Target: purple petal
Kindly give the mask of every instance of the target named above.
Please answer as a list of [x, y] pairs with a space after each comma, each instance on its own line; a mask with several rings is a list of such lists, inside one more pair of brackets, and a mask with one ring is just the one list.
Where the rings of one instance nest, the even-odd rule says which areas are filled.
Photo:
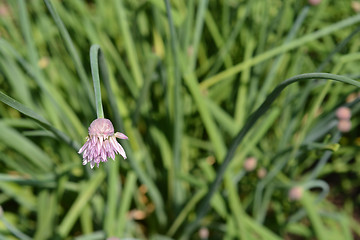
[[108, 139], [107, 141], [106, 139], [105, 144], [104, 142], [106, 152], [107, 152], [111, 150], [111, 147]]
[[86, 141], [84, 145], [82, 146], [78, 152], [80, 154], [86, 149], [89, 144], [89, 141]]
[[120, 150], [119, 152], [124, 159], [128, 158], [127, 157], [125, 152], [122, 146], [120, 146], [122, 145], [118, 143], [118, 146]]
[[126, 156], [126, 154], [122, 146], [117, 142], [115, 138], [110, 138], [111, 143], [114, 149], [116, 149], [117, 153], [119, 153], [124, 159], [128, 158]]
[[106, 161], [106, 153], [105, 149], [102, 149], [101, 153], [101, 157], [103, 160], [103, 162]]
[[128, 138], [125, 134], [118, 132], [117, 132], [113, 135], [116, 137], [120, 139], [128, 139]]
[[86, 158], [89, 154], [89, 149], [86, 149], [83, 154], [83, 158]]
[[117, 140], [116, 142], [116, 138], [112, 137], [110, 137], [109, 140], [111, 149], [115, 150], [117, 153], [118, 150], [116, 146]]
[[93, 168], [95, 164], [95, 162], [93, 161], [91, 161], [90, 164], [91, 169], [93, 169]]
[[115, 155], [114, 151], [110, 151], [109, 154], [112, 159], [115, 160]]
[[119, 146], [121, 145], [117, 142], [116, 138], [112, 138], [111, 141], [112, 146], [115, 150], [116, 148], [117, 153], [120, 153], [121, 152], [121, 148]]

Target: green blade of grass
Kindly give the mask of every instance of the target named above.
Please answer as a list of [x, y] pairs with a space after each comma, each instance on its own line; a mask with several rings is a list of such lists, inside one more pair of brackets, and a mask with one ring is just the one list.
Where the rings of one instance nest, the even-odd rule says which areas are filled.
[[72, 40], [64, 24], [59, 16], [55, 10], [50, 0], [44, 0], [45, 3], [55, 22], [66, 45], [75, 65], [75, 67], [78, 73], [83, 86], [89, 101], [90, 105], [94, 107], [95, 105], [92, 95], [92, 91], [91, 90], [90, 85], [87, 79], [86, 73], [80, 59], [79, 55], [76, 50]]
[[206, 105], [206, 101], [204, 96], [203, 96], [201, 91], [196, 77], [193, 72], [189, 72], [184, 75], [185, 82], [189, 89], [193, 97], [199, 111], [202, 120], [205, 126], [206, 130], [209, 135], [211, 142], [213, 145], [214, 153], [216, 157], [217, 161], [221, 162], [226, 153], [226, 147], [221, 133], [219, 129], [216, 125], [210, 112]]
[[66, 134], [60, 131], [54, 127], [46, 120], [41, 116], [36, 113], [32, 110], [24, 105], [23, 105], [0, 91], [0, 101], [15, 109], [33, 119], [40, 123], [40, 125], [54, 133], [57, 137], [66, 143], [70, 146], [77, 150], [80, 148], [78, 143], [77, 143], [69, 138]]
[[304, 193], [301, 199], [301, 202], [306, 210], [308, 216], [311, 223], [312, 223], [312, 227], [314, 230], [316, 234], [316, 238], [319, 239], [329, 239], [329, 234], [326, 232], [328, 232], [322, 222], [318, 214], [317, 215], [318, 210], [315, 207], [315, 206], [311, 200], [309, 195], [305, 192]]
[[57, 230], [58, 234], [63, 237], [68, 235], [71, 230], [73, 227], [77, 219], [80, 215], [85, 206], [93, 196], [98, 187], [101, 185], [105, 177], [105, 173], [102, 171], [97, 171], [94, 175], [90, 180], [89, 182], [84, 185], [82, 191], [81, 191], [69, 210], [64, 218], [61, 222]]
[[33, 143], [28, 139], [23, 136], [13, 129], [8, 127], [4, 124], [0, 122], [0, 130], [2, 134], [0, 134], [0, 140], [6, 145], [27, 157], [27, 159], [31, 161], [37, 168], [44, 172], [50, 171], [52, 167], [53, 163], [52, 159], [41, 149]]
[[12, 57], [16, 59], [16, 61], [20, 63], [21, 67], [25, 70], [28, 75], [34, 79], [34, 80], [39, 86], [43, 93], [45, 93], [43, 100], [43, 104], [52, 108], [56, 108], [56, 111], [51, 111], [49, 114], [59, 121], [58, 118], [64, 121], [64, 123], [67, 127], [71, 129], [70, 132], [74, 134], [73, 137], [77, 137], [75, 133], [81, 133], [82, 125], [77, 117], [73, 111], [68, 104], [59, 93], [58, 89], [54, 88], [54, 86], [49, 84], [49, 82], [45, 80], [44, 76], [37, 70], [37, 68], [33, 67], [22, 57], [18, 51], [11, 46], [8, 42], [3, 39], [0, 39], [0, 50], [9, 55], [8, 57]]
[[198, 55], [198, 51], [199, 45], [203, 30], [203, 27], [205, 19], [205, 15], [208, 4], [208, 0], [201, 0], [199, 4], [198, 9], [196, 15], [195, 27], [194, 32], [194, 38], [192, 43], [193, 51], [189, 61], [189, 71], [194, 71], [196, 64], [196, 58]]
[[[279, 69], [280, 68], [285, 57], [285, 56], [284, 52], [278, 56], [277, 57], [274, 62], [270, 69], [271, 69], [265, 80], [263, 85], [261, 87], [260, 92], [259, 90], [257, 101], [255, 105], [259, 107], [260, 103], [265, 99], [261, 96], [266, 96], [266, 93], [268, 93], [270, 87], [274, 85], [274, 81], [276, 74], [275, 74]], [[292, 41], [296, 35], [305, 20], [308, 15], [309, 10], [309, 6], [305, 6], [301, 11], [290, 31], [285, 40], [283, 44], [283, 45], [288, 43]]]
[[81, 224], [82, 229], [84, 234], [90, 234], [94, 232], [93, 222], [92, 215], [93, 212], [91, 207], [90, 205], [86, 205], [82, 213], [81, 214], [80, 218]]
[[0, 206], [0, 220], [12, 234], [16, 236], [18, 239], [23, 240], [30, 240], [33, 239], [22, 232], [15, 226], [8, 221], [4, 216], [3, 210]]
[[181, 90], [182, 82], [180, 76], [180, 68], [178, 60], [178, 44], [172, 17], [171, 11], [170, 0], [165, 0], [166, 8], [167, 15], [170, 29], [171, 45], [172, 54], [174, 67], [174, 101], [174, 129], [173, 152], [173, 166], [175, 171], [174, 178], [171, 182], [175, 185], [172, 188], [172, 194], [170, 195], [174, 197], [175, 208], [182, 204], [184, 200], [183, 190], [179, 182], [176, 178], [181, 172], [181, 144], [183, 133], [183, 119]]
[[54, 227], [53, 223], [55, 215], [56, 209], [56, 198], [54, 193], [51, 193], [45, 190], [40, 193], [37, 200], [38, 204], [38, 209], [37, 214], [38, 212], [37, 220], [38, 218], [37, 228], [35, 234], [34, 239], [46, 239], [50, 238], [53, 234], [53, 227]]
[[116, 228], [116, 236], [121, 237], [119, 238], [123, 237], [127, 219], [126, 218], [126, 213], [129, 211], [130, 207], [131, 199], [135, 191], [136, 183], [137, 176], [133, 173], [135, 172], [129, 172], [126, 178], [126, 182], [124, 188], [123, 194], [121, 198], [121, 201], [117, 216], [117, 220], [118, 222]]
[[117, 219], [116, 218], [116, 214], [118, 203], [124, 201], [124, 200], [121, 196], [121, 179], [119, 175], [119, 171], [120, 159], [117, 159], [113, 162], [109, 162], [107, 165], [108, 179], [107, 177], [108, 186], [107, 201], [107, 205], [103, 227], [108, 236], [114, 236], [116, 231], [117, 227], [115, 224]]
[[131, 35], [132, 36], [130, 31], [125, 9], [122, 2], [123, 0], [119, 1], [115, 0], [113, 1], [114, 5], [117, 19], [120, 26], [120, 31], [123, 38], [124, 38], [125, 50], [127, 53], [129, 59], [131, 71], [137, 87], [140, 87], [143, 83], [143, 77], [141, 73], [140, 65], [135, 48], [134, 43], [136, 42], [132, 39]]
[[0, 67], [4, 68], [3, 69], [3, 72], [9, 80], [11, 86], [13, 90], [14, 88], [14, 96], [22, 102], [26, 102], [30, 107], [34, 107], [34, 104], [31, 97], [29, 88], [27, 85], [26, 79], [24, 75], [16, 65], [14, 61], [10, 58], [6, 58], [6, 61], [1, 59], [0, 62]]
[[181, 225], [183, 223], [190, 212], [192, 210], [196, 207], [196, 205], [206, 193], [207, 189], [205, 188], [201, 188], [203, 189], [198, 190], [187, 203], [185, 206], [173, 222], [167, 233], [168, 236], [172, 237], [176, 232]]
[[200, 85], [201, 89], [205, 89], [210, 87], [218, 82], [238, 73], [251, 66], [253, 66], [277, 55], [288, 51], [303, 45], [309, 42], [325, 36], [330, 34], [341, 29], [352, 25], [360, 22], [360, 14], [355, 16], [351, 17], [330, 26], [322, 29], [310, 34], [292, 41], [288, 43], [268, 51], [249, 60], [238, 64], [222, 72], [203, 81]]

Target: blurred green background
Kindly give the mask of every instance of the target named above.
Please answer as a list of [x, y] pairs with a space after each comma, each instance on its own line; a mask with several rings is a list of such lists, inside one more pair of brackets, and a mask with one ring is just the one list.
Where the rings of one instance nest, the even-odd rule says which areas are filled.
[[[275, 100], [267, 112], [261, 112], [253, 118], [248, 118], [264, 101], [269, 93], [284, 80], [300, 74], [321, 72], [341, 75], [358, 81], [360, 77], [360, 1], [323, 0], [315, 6], [304, 0], [132, 0], [47, 0], [43, 1], [1, 0], [0, 5], [0, 217], [0, 239], [267, 239], [360, 239], [360, 155], [359, 88], [345, 83], [315, 79], [317, 75], [304, 75], [310, 80], [297, 82], [286, 88]], [[92, 44], [98, 44], [104, 55], [109, 78], [101, 76], [102, 98], [105, 116], [114, 123], [115, 130], [125, 133], [130, 140], [119, 140], [129, 157], [124, 161], [120, 156], [93, 169], [82, 165], [82, 157], [76, 153], [85, 141], [88, 126], [96, 117], [94, 93], [92, 86], [89, 51]], [[348, 107], [353, 116], [344, 123], [336, 116], [337, 108]], [[242, 141], [236, 141], [240, 129], [249, 130]], [[340, 127], [342, 123], [350, 126], [349, 130]], [[219, 185], [211, 185], [217, 178]]]

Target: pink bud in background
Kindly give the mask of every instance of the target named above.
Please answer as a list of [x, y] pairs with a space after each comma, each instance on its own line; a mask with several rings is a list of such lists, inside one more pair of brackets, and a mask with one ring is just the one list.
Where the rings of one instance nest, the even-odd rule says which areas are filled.
[[351, 124], [350, 120], [342, 119], [340, 119], [337, 126], [339, 131], [342, 132], [349, 132], [351, 128]]
[[301, 198], [303, 194], [303, 188], [299, 186], [294, 186], [296, 187], [291, 188], [288, 194], [289, 199], [293, 201], [297, 201], [297, 200], [301, 199]]
[[244, 163], [244, 169], [249, 172], [254, 170], [256, 168], [257, 164], [257, 159], [254, 157], [250, 157], [246, 159]]
[[347, 107], [339, 107], [336, 111], [336, 115], [338, 119], [343, 120], [349, 120], [351, 117], [351, 110]]
[[358, 1], [352, 1], [351, 4], [352, 9], [357, 13], [359, 13], [360, 11], [360, 2]]
[[267, 170], [266, 169], [262, 167], [263, 168], [258, 169], [257, 174], [257, 175], [259, 179], [263, 179], [267, 174]]
[[308, 0], [309, 4], [315, 6], [320, 4], [321, 2], [321, 0]]
[[200, 239], [208, 239], [209, 235], [209, 231], [208, 228], [202, 227], [201, 229], [200, 227], [199, 234]]

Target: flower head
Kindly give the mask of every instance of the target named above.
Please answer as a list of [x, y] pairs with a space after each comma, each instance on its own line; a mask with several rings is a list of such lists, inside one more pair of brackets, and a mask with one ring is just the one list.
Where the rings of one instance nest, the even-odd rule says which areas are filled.
[[90, 167], [93, 168], [96, 163], [98, 168], [100, 162], [106, 162], [109, 157], [114, 160], [116, 153], [121, 155], [126, 160], [126, 154], [122, 146], [117, 142], [116, 138], [125, 139], [129, 139], [125, 134], [118, 132], [114, 133], [114, 128], [110, 120], [103, 118], [98, 118], [92, 122], [88, 130], [89, 135], [86, 137], [86, 141], [84, 145], [80, 149], [78, 153], [80, 154], [83, 153], [83, 166], [90, 162]]

